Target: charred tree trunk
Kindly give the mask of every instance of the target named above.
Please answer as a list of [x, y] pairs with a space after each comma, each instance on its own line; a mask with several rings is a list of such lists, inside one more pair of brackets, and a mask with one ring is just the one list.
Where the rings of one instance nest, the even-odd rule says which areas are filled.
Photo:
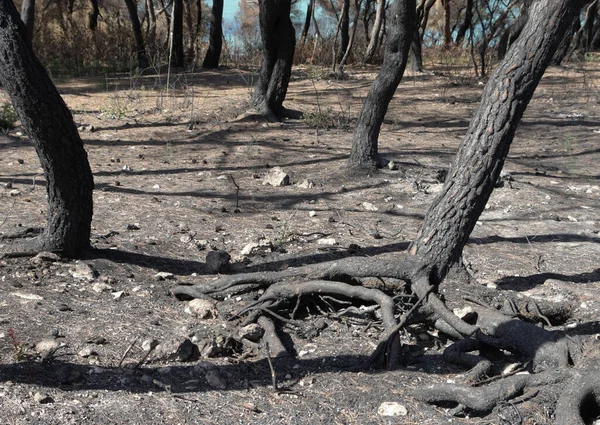
[[351, 32], [349, 41], [343, 56], [339, 64], [338, 69], [338, 73], [343, 76], [344, 70], [345, 64], [346, 64], [350, 56], [354, 43], [356, 32], [358, 25], [358, 20], [360, 13], [361, 4], [361, 0], [355, 0], [355, 7], [356, 13]]
[[210, 40], [209, 45], [202, 67], [205, 68], [213, 69], [218, 67], [219, 63], [222, 46], [223, 33], [222, 30], [223, 0], [213, 0], [212, 10], [210, 20]]
[[343, 0], [343, 5], [342, 10], [340, 16], [339, 26], [340, 40], [340, 45], [334, 60], [338, 63], [340, 63], [348, 47], [350, 38], [349, 14], [350, 4], [350, 0]]
[[93, 205], [92, 201], [93, 179], [85, 151], [70, 112], [42, 65], [37, 59], [27, 41], [26, 30], [12, 1], [1, 1], [0, 6], [0, 57], [0, 82], [8, 94], [23, 126], [38, 154], [44, 173], [49, 204], [47, 225], [41, 236], [27, 247], [33, 251], [42, 250], [60, 252], [69, 256], [78, 256], [89, 247]]
[[402, 78], [406, 65], [410, 46], [413, 38], [416, 25], [416, 7], [415, 0], [395, 0], [390, 18], [389, 30], [385, 45], [384, 59], [381, 70], [377, 76], [364, 103], [358, 118], [353, 137], [352, 147], [348, 165], [352, 169], [372, 169], [379, 165], [378, 148], [378, 136], [389, 104]]
[[284, 114], [283, 102], [285, 98], [290, 78], [295, 46], [295, 31], [290, 18], [291, 0], [259, 0], [259, 16], [262, 42], [263, 40], [262, 62], [258, 80], [252, 102], [258, 112], [272, 119], [280, 119]]
[[498, 60], [502, 60], [504, 57], [509, 46], [513, 44], [517, 38], [518, 38], [522, 31], [529, 18], [529, 13], [530, 1], [526, 1], [523, 5], [519, 17], [507, 28], [505, 30], [500, 37], [498, 44], [497, 52], [498, 56]]
[[35, 0], [23, 0], [21, 12], [21, 18], [25, 26], [26, 30], [27, 40], [30, 45], [33, 39], [34, 28], [35, 14]]
[[170, 67], [183, 67], [185, 64], [183, 36], [183, 0], [174, 0], [171, 16], [171, 28], [170, 26], [171, 38]]
[[375, 20], [370, 36], [368, 45], [365, 54], [363, 61], [365, 63], [371, 63], [375, 54], [377, 47], [378, 47], [379, 35], [382, 29], [384, 19], [385, 11], [385, 0], [377, 0], [377, 8]]
[[448, 48], [452, 44], [451, 29], [451, 7], [450, 0], [441, 0], [444, 10], [444, 47]]
[[137, 4], [135, 0], [125, 0], [129, 15], [132, 26], [135, 42], [136, 55], [139, 69], [144, 69], [149, 67], [149, 63], [148, 58], [146, 54], [145, 45], [141, 29], [140, 21], [138, 15]]
[[422, 72], [423, 70], [422, 45], [422, 41], [420, 32], [418, 27], [416, 26], [414, 30], [413, 37], [411, 44], [410, 53], [410, 67], [412, 72]]
[[303, 45], [306, 41], [310, 28], [310, 24], [313, 16], [314, 4], [314, 0], [309, 0], [307, 7], [307, 10], [305, 19], [302, 31], [300, 40], [300, 44]]
[[552, 58], [551, 65], [560, 65], [563, 61], [569, 51], [571, 45], [574, 37], [578, 30], [580, 23], [578, 14], [574, 19], [573, 23], [570, 28], [566, 32], [557, 49]]
[[90, 0], [92, 9], [89, 13], [88, 16], [88, 26], [91, 31], [95, 31], [97, 28], [99, 12], [99, 9], [98, 0]]
[[506, 158], [518, 124], [544, 72], [578, 9], [572, 0], [545, 0], [534, 3], [530, 14], [531, 18], [524, 28], [521, 36], [491, 76], [484, 90], [480, 106], [472, 119], [468, 132], [460, 147], [443, 189], [428, 211], [416, 238], [409, 248], [409, 256], [419, 264], [429, 265], [431, 284], [438, 284], [445, 276], [451, 267], [459, 262], [463, 248], [469, 237], [492, 192]]
[[458, 46], [462, 45], [466, 35], [467, 31], [471, 28], [472, 24], [473, 16], [473, 0], [467, 0], [465, 7], [463, 19], [458, 27], [455, 42]]
[[369, 38], [369, 44], [365, 53], [365, 56], [363, 60], [364, 63], [371, 63], [376, 52], [379, 41], [379, 35], [383, 26], [383, 21], [385, 18], [385, 0], [377, 0], [377, 11], [375, 15], [375, 21], [371, 30], [371, 35]]

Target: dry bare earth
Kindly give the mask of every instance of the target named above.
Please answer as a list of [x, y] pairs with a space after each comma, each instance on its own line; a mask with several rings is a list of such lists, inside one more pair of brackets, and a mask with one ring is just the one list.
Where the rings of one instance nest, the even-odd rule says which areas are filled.
[[[382, 153], [400, 166], [361, 180], [348, 178], [342, 169], [349, 150], [353, 123], [376, 69], [355, 70], [346, 81], [310, 79], [315, 70], [296, 71], [286, 106], [328, 119], [333, 128], [313, 128], [300, 119], [277, 124], [230, 121], [245, 108], [253, 76], [241, 71], [226, 69], [175, 76], [175, 87], [166, 93], [164, 77], [77, 79], [57, 82], [80, 127], [95, 177], [94, 254], [82, 261], [1, 259], [0, 362], [0, 417], [7, 424], [346, 423], [551, 423], [552, 407], [541, 395], [530, 401], [497, 409], [485, 418], [452, 418], [447, 409], [428, 406], [406, 396], [407, 390], [428, 383], [460, 381], [462, 370], [441, 361], [441, 351], [448, 341], [423, 327], [410, 327], [403, 335], [405, 366], [393, 372], [348, 371], [371, 353], [379, 336], [378, 324], [330, 315], [305, 334], [286, 330], [294, 358], [273, 360], [279, 386], [290, 391], [273, 392], [271, 373], [262, 349], [254, 356], [241, 359], [242, 348], [230, 356], [181, 362], [152, 356], [137, 369], [133, 368], [143, 357], [142, 342], [153, 339], [176, 347], [186, 338], [203, 341], [226, 337], [231, 327], [222, 317], [247, 303], [247, 296], [229, 299], [214, 318], [200, 319], [186, 312], [187, 303], [171, 298], [168, 288], [175, 283], [197, 284], [215, 279], [203, 262], [210, 249], [222, 249], [232, 254], [235, 271], [275, 270], [351, 255], [392, 256], [406, 248], [441, 183], [436, 180], [438, 170], [447, 168], [475, 109], [482, 86], [457, 71], [407, 76], [393, 101], [380, 138]], [[576, 306], [574, 315], [563, 328], [591, 342], [597, 338], [600, 301], [600, 155], [599, 74], [596, 65], [588, 64], [551, 70], [542, 82], [519, 130], [505, 168], [512, 176], [494, 193], [466, 249], [465, 258], [475, 277], [483, 284], [539, 297], [560, 297]], [[0, 181], [13, 187], [0, 190], [0, 233], [44, 225], [46, 205], [43, 177], [33, 150], [18, 128], [0, 139]], [[292, 185], [281, 187], [263, 186], [263, 177], [275, 165], [292, 174]], [[403, 417], [377, 415], [382, 402], [398, 402], [408, 410]], [[260, 246], [247, 255], [241, 253], [251, 242]], [[158, 280], [157, 272], [172, 273], [174, 279]], [[57, 352], [43, 352], [42, 340]]]

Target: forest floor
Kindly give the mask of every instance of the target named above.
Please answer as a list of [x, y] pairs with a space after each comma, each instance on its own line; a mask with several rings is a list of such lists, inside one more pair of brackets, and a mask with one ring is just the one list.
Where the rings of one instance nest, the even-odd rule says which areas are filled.
[[[234, 120], [246, 109], [254, 77], [249, 72], [227, 69], [171, 75], [171, 90], [165, 91], [166, 76], [56, 79], [57, 85], [80, 128], [95, 180], [92, 252], [79, 262], [48, 256], [0, 259], [0, 420], [4, 424], [400, 424], [543, 424], [552, 422], [553, 406], [539, 397], [517, 405], [507, 404], [483, 418], [453, 418], [448, 408], [428, 406], [407, 396], [407, 390], [424, 384], [459, 381], [464, 370], [442, 362], [441, 351], [450, 341], [422, 325], [408, 327], [403, 333], [404, 365], [396, 371], [351, 370], [373, 351], [381, 331], [376, 321], [326, 314], [316, 332], [308, 335], [286, 326], [284, 339], [294, 356], [272, 361], [280, 391], [273, 390], [271, 369], [263, 348], [253, 352], [238, 345], [207, 357], [206, 340], [227, 341], [233, 326], [223, 317], [248, 302], [248, 296], [233, 297], [224, 311], [218, 304], [205, 320], [192, 313], [187, 302], [173, 298], [168, 291], [173, 284], [198, 284], [216, 279], [204, 262], [208, 251], [225, 250], [232, 256], [230, 272], [272, 270], [348, 256], [399, 256], [415, 235], [426, 210], [441, 187], [438, 171], [448, 168], [476, 107], [484, 85], [460, 70], [437, 68], [435, 73], [407, 74], [393, 99], [380, 135], [380, 152], [397, 165], [365, 178], [349, 177], [345, 170], [354, 123], [377, 69], [350, 69], [346, 80], [329, 80], [319, 68], [295, 69], [285, 106], [305, 113], [305, 119], [272, 123]], [[480, 284], [535, 297], [558, 299], [573, 305], [573, 316], [559, 328], [593, 341], [600, 336], [600, 71], [596, 63], [581, 63], [548, 70], [518, 130], [505, 169], [509, 174], [494, 192], [465, 250], [465, 262]], [[47, 207], [43, 176], [35, 152], [20, 127], [0, 136], [0, 234], [44, 225]], [[290, 175], [290, 185], [275, 187], [263, 183], [275, 165]], [[398, 416], [383, 416], [380, 405], [395, 402]], [[144, 350], [153, 339], [162, 344], [145, 360]], [[185, 339], [202, 345], [199, 359]], [[191, 348], [191, 358], [181, 354]]]

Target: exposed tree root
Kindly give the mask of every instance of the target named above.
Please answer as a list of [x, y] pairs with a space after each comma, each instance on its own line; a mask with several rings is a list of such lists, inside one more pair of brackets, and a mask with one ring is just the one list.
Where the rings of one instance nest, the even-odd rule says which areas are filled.
[[[551, 321], [543, 313], [553, 312], [554, 305], [531, 308], [532, 300], [515, 298], [516, 301], [503, 302], [506, 313], [489, 306], [488, 301], [497, 307], [500, 300], [480, 291], [481, 285], [461, 286], [460, 295], [472, 301], [469, 312], [463, 320], [449, 310], [430, 278], [428, 267], [417, 267], [413, 261], [392, 261], [368, 258], [347, 258], [341, 260], [293, 268], [275, 272], [261, 272], [224, 276], [208, 283], [191, 286], [174, 286], [170, 291], [179, 298], [211, 297], [221, 299], [233, 294], [264, 291], [258, 298], [236, 313], [235, 317], [243, 317], [243, 324], [257, 322], [265, 331], [263, 339], [273, 357], [290, 355], [277, 335], [276, 322], [299, 328], [303, 325], [295, 316], [301, 300], [316, 300], [333, 309], [343, 305], [344, 310], [351, 308], [346, 300], [358, 300], [372, 306], [370, 312], [377, 310], [383, 326], [383, 331], [377, 347], [362, 368], [377, 364], [395, 368], [400, 362], [399, 330], [408, 323], [426, 318], [427, 322], [458, 340], [445, 350], [443, 356], [445, 360], [471, 368], [465, 376], [465, 382], [480, 383], [498, 369], [484, 355], [490, 351], [500, 358], [507, 351], [523, 361], [530, 371], [527, 375], [515, 374], [475, 388], [461, 385], [438, 385], [413, 391], [414, 396], [426, 402], [453, 402], [479, 414], [488, 413], [499, 403], [521, 397], [521, 401], [534, 395], [534, 388], [581, 380], [581, 375], [571, 367], [577, 358], [578, 348], [564, 333], [545, 329], [523, 319], [547, 324]], [[600, 398], [594, 380], [588, 380], [585, 388], [573, 383], [570, 396], [564, 395], [559, 404], [558, 418], [562, 418], [562, 410], [569, 411], [567, 417], [581, 410], [580, 406]], [[413, 296], [412, 308], [399, 307], [395, 300], [399, 286], [386, 287], [385, 279], [400, 280], [406, 283], [403, 289]], [[485, 295], [482, 302], [472, 298], [472, 293]], [[559, 310], [551, 319], [565, 314]], [[404, 312], [398, 321], [399, 310]], [[525, 307], [527, 315], [520, 312]], [[566, 425], [565, 419], [558, 425]]]

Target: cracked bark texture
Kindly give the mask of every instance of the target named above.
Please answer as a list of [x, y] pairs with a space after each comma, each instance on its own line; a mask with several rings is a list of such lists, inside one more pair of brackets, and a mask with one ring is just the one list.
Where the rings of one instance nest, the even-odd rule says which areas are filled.
[[283, 103], [286, 95], [291, 74], [292, 63], [295, 49], [295, 31], [290, 18], [291, 0], [259, 0], [259, 16], [261, 35], [263, 44], [262, 61], [259, 77], [252, 100], [254, 107], [263, 115], [273, 118], [281, 118], [284, 112]]
[[393, 6], [388, 27], [389, 32], [384, 47], [384, 60], [380, 71], [373, 83], [359, 115], [354, 133], [352, 147], [348, 164], [350, 168], [361, 169], [371, 169], [377, 167], [379, 162], [378, 153], [378, 139], [381, 126], [384, 119], [390, 102], [402, 78], [407, 63], [409, 50], [414, 34], [416, 22], [416, 5], [415, 0], [396, 0]]
[[39, 157], [44, 173], [49, 205], [46, 228], [41, 236], [30, 248], [34, 250], [43, 250], [59, 252], [69, 256], [76, 256], [89, 247], [93, 203], [92, 199], [93, 179], [85, 151], [71, 114], [42, 65], [35, 56], [26, 38], [26, 30], [12, 1], [0, 1], [0, 82], [9, 95], [14, 108]]
[[409, 248], [408, 255], [419, 264], [429, 264], [433, 284], [439, 284], [452, 266], [459, 263], [463, 248], [490, 196], [503, 166], [516, 130], [524, 112], [556, 49], [584, 1], [544, 0], [535, 3], [530, 10], [531, 19], [527, 23], [521, 35], [491, 76], [484, 90], [480, 106], [472, 119], [467, 134], [460, 147], [443, 189], [428, 211], [416, 238]]

